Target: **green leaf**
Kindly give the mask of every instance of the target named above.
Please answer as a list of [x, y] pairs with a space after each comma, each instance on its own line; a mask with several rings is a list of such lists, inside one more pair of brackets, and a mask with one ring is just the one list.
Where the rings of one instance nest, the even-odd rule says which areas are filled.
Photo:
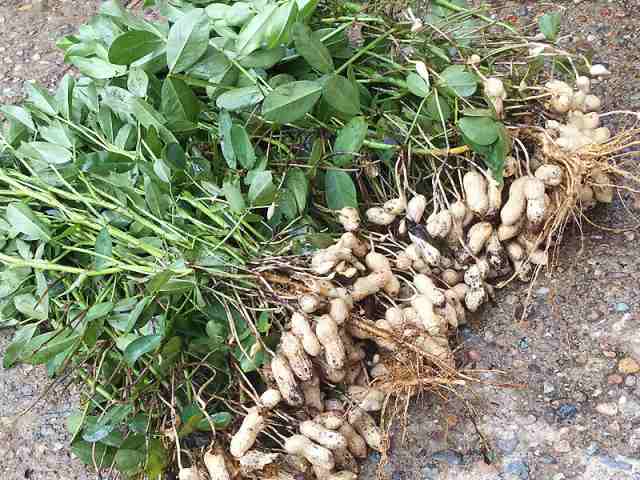
[[122, 154], [106, 151], [97, 152], [80, 155], [75, 165], [82, 171], [86, 172], [104, 175], [115, 173], [124, 173], [130, 171], [135, 165], [135, 161], [128, 157]]
[[302, 213], [305, 210], [309, 193], [309, 181], [301, 168], [292, 168], [287, 171], [285, 182], [286, 189], [293, 193], [298, 209], [298, 212]]
[[146, 175], [144, 181], [145, 199], [151, 213], [158, 218], [162, 218], [164, 209], [161, 204], [161, 193], [159, 189], [155, 183]]
[[280, 45], [286, 45], [289, 43], [291, 28], [295, 21], [298, 15], [298, 6], [295, 0], [290, 0], [279, 6], [272, 16], [266, 28], [265, 39], [266, 46], [270, 49]]
[[169, 457], [165, 448], [160, 439], [154, 438], [148, 441], [146, 464], [145, 465], [145, 472], [149, 478], [161, 478], [165, 468], [169, 463]]
[[170, 269], [166, 269], [154, 275], [149, 281], [146, 287], [146, 294], [150, 296], [154, 295], [174, 276], [174, 272]]
[[112, 447], [99, 443], [92, 443], [81, 440], [75, 440], [71, 446], [71, 452], [87, 465], [95, 466], [100, 469], [108, 467], [113, 463], [116, 450]]
[[412, 72], [407, 75], [406, 81], [410, 92], [416, 96], [424, 98], [428, 96], [430, 92], [430, 87], [428, 83], [419, 75], [413, 72]]
[[262, 108], [262, 114], [266, 120], [280, 124], [291, 123], [304, 117], [307, 113], [311, 111], [322, 94], [322, 85], [317, 82], [302, 80], [279, 86], [269, 93], [265, 99]]
[[44, 305], [41, 305], [34, 295], [29, 293], [17, 295], [13, 298], [15, 309], [26, 317], [41, 320], [46, 320], [48, 316], [48, 312]]
[[62, 125], [59, 121], [55, 121], [48, 126], [42, 126], [39, 128], [40, 134], [43, 139], [51, 143], [57, 144], [68, 149], [72, 148], [74, 144], [74, 139], [68, 128], [62, 126]]
[[85, 58], [77, 56], [69, 56], [69, 62], [76, 66], [81, 73], [89, 77], [96, 79], [109, 79], [120, 76], [126, 73], [126, 67], [112, 64], [106, 61], [96, 57], [90, 58]]
[[223, 183], [223, 191], [226, 198], [232, 211], [238, 213], [243, 211], [246, 207], [245, 201], [241, 191], [240, 184], [240, 178], [234, 178], [226, 179]]
[[252, 205], [263, 205], [269, 203], [273, 198], [275, 191], [272, 174], [270, 171], [265, 171], [261, 172], [258, 172], [254, 177], [248, 192], [248, 197]]
[[325, 195], [328, 208], [334, 210], [338, 210], [344, 207], [357, 207], [357, 195], [356, 188], [350, 176], [347, 172], [335, 170], [328, 170], [325, 175]]
[[151, 53], [163, 45], [163, 39], [148, 31], [140, 30], [131, 30], [118, 36], [113, 42], [109, 48], [108, 55], [109, 62], [116, 65], [129, 65], [140, 59], [146, 55]]
[[229, 167], [235, 170], [237, 163], [236, 158], [231, 137], [232, 120], [230, 114], [226, 110], [222, 110], [218, 116], [219, 130], [219, 134], [221, 142], [221, 147], [223, 155]]
[[183, 121], [196, 122], [200, 113], [200, 104], [193, 90], [182, 80], [171, 77], [167, 77], [163, 83], [161, 96], [162, 100], [161, 110], [165, 117], [170, 123]]
[[134, 67], [129, 70], [127, 85], [127, 89], [134, 95], [138, 97], [142, 98], [146, 97], [148, 89], [149, 83], [149, 78], [146, 72], [140, 68]]
[[32, 82], [27, 82], [26, 87], [28, 99], [33, 105], [37, 109], [48, 115], [53, 116], [57, 114], [57, 105], [55, 99], [48, 91]]
[[295, 23], [292, 29], [292, 35], [297, 53], [301, 55], [314, 69], [322, 73], [331, 73], [334, 69], [334, 64], [330, 53], [326, 46], [321, 42], [313, 37], [311, 29], [306, 25], [302, 23]]
[[113, 255], [112, 248], [113, 250], [112, 240], [108, 229], [105, 225], [101, 230], [96, 238], [95, 249], [97, 256], [96, 255], [95, 266], [96, 270], [102, 270], [110, 264], [110, 259]]
[[47, 362], [60, 353], [64, 352], [77, 343], [79, 344], [79, 337], [77, 334], [66, 338], [59, 338], [49, 342], [31, 355], [26, 361], [29, 363], [34, 365], [43, 364]]
[[73, 93], [75, 85], [75, 80], [69, 73], [63, 77], [60, 83], [55, 97], [59, 107], [58, 111], [63, 118], [70, 120], [71, 118], [71, 113]]
[[123, 333], [128, 333], [132, 331], [141, 315], [146, 307], [149, 303], [151, 299], [150, 297], [144, 297], [138, 302], [134, 308], [129, 314], [127, 318], [127, 321], [123, 329]]
[[3, 368], [7, 369], [13, 366], [18, 360], [22, 351], [28, 342], [32, 339], [36, 332], [37, 325], [28, 325], [17, 330], [11, 342], [4, 353], [3, 362]]
[[228, 412], [219, 412], [209, 416], [217, 429], [224, 429], [228, 427], [231, 423], [234, 417]]
[[7, 220], [11, 225], [15, 231], [26, 235], [31, 238], [45, 241], [49, 241], [51, 237], [50, 231], [46, 225], [38, 219], [31, 209], [25, 203], [11, 203], [6, 210], [6, 216]]
[[269, 69], [275, 65], [286, 56], [286, 49], [280, 46], [269, 49], [263, 49], [257, 50], [245, 57], [239, 60], [240, 65], [246, 68], [258, 68]]
[[255, 163], [256, 159], [255, 152], [245, 128], [239, 125], [233, 125], [231, 129], [230, 136], [235, 156], [242, 166], [246, 169], [251, 169]]
[[116, 453], [115, 458], [115, 462], [116, 466], [120, 472], [132, 475], [140, 471], [145, 463], [146, 454], [138, 450], [120, 448]]
[[36, 131], [36, 127], [34, 123], [30, 112], [22, 107], [11, 105], [6, 105], [2, 107], [1, 106], [0, 111], [3, 113], [9, 118], [14, 120], [20, 123], [28, 128], [33, 131]]
[[498, 125], [498, 139], [493, 145], [489, 155], [484, 157], [485, 164], [488, 166], [492, 173], [495, 180], [499, 182], [503, 182], [504, 167], [506, 158], [511, 148], [511, 139], [506, 128], [500, 122]]
[[99, 319], [109, 314], [113, 310], [114, 306], [113, 302], [105, 302], [94, 305], [89, 308], [85, 317], [86, 322], [90, 322]]
[[543, 34], [547, 40], [552, 41], [556, 40], [560, 31], [561, 23], [561, 12], [549, 12], [539, 17], [538, 23], [540, 30]]
[[477, 88], [477, 78], [473, 73], [466, 71], [465, 67], [461, 65], [455, 65], [447, 68], [441, 73], [441, 77], [439, 83], [440, 86], [450, 90], [460, 97], [468, 97], [474, 94]]
[[170, 72], [176, 73], [184, 71], [195, 64], [203, 55], [207, 50], [209, 38], [209, 23], [208, 18], [203, 9], [195, 9], [187, 13], [172, 26], [167, 41], [167, 62]]
[[147, 335], [138, 338], [127, 345], [123, 354], [124, 359], [128, 365], [132, 367], [135, 363], [142, 355], [155, 351], [160, 345], [162, 341], [162, 335]]
[[320, 0], [295, 0], [298, 6], [299, 10], [299, 18], [302, 20], [309, 18], [314, 12]]
[[246, 87], [236, 88], [228, 91], [219, 96], [216, 101], [216, 105], [223, 110], [233, 111], [247, 108], [255, 105], [265, 99], [259, 87], [255, 86], [248, 86]]
[[364, 117], [360, 116], [354, 118], [345, 125], [338, 133], [334, 146], [334, 155], [331, 161], [338, 166], [344, 167], [352, 164], [353, 160], [354, 154], [359, 152], [367, 135], [368, 127], [367, 123]]
[[262, 44], [266, 34], [268, 25], [277, 6], [273, 4], [268, 6], [256, 16], [252, 18], [250, 22], [246, 24], [240, 32], [236, 40], [236, 53], [241, 57], [248, 55], [259, 48]]
[[170, 143], [163, 149], [163, 158], [169, 166], [173, 169], [177, 171], [181, 171], [185, 169], [187, 165], [186, 155], [182, 146], [178, 143]]
[[339, 75], [332, 75], [324, 85], [323, 96], [324, 100], [333, 108], [337, 111], [349, 116], [357, 115], [360, 111], [360, 94], [358, 89], [351, 81], [344, 77]]
[[483, 117], [464, 117], [457, 123], [460, 130], [468, 139], [477, 144], [482, 145], [492, 145], [498, 138], [499, 133], [498, 128], [498, 123], [491, 118]]
[[35, 160], [39, 160], [49, 164], [60, 165], [72, 161], [72, 154], [68, 149], [59, 145], [48, 142], [30, 142], [28, 143], [23, 143], [19, 151], [29, 157]]
[[255, 12], [250, 3], [244, 2], [234, 2], [225, 11], [224, 20], [228, 26], [235, 27], [241, 26], [248, 22], [255, 14]]
[[434, 90], [432, 95], [426, 100], [426, 110], [427, 114], [430, 118], [439, 122], [447, 122], [451, 117], [452, 113], [449, 104], [444, 96], [438, 93], [438, 90]]

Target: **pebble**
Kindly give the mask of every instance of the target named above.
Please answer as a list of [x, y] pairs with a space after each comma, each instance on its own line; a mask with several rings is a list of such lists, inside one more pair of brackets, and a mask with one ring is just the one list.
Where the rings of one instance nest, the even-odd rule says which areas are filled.
[[473, 362], [477, 362], [481, 360], [481, 354], [476, 350], [471, 350], [467, 352], [467, 354], [469, 361]]
[[431, 457], [433, 461], [439, 462], [446, 463], [450, 465], [459, 465], [463, 463], [463, 456], [459, 452], [452, 450], [442, 450], [444, 451], [435, 452]]
[[562, 403], [558, 408], [556, 412], [558, 417], [561, 421], [565, 421], [573, 419], [577, 415], [578, 409], [576, 405], [569, 403]]
[[629, 311], [630, 308], [628, 304], [622, 302], [615, 304], [615, 308], [616, 312], [620, 312], [620, 313]]
[[624, 383], [625, 383], [625, 386], [630, 387], [632, 387], [636, 385], [637, 381], [636, 377], [632, 375], [628, 375], [630, 376], [627, 376]]
[[519, 439], [515, 436], [505, 438], [499, 438], [496, 442], [497, 447], [501, 452], [505, 454], [509, 454], [513, 452], [517, 447], [519, 443]]
[[518, 478], [522, 480], [529, 480], [529, 466], [523, 461], [517, 461], [507, 464], [505, 468], [505, 472], [514, 475]]
[[618, 406], [614, 403], [601, 403], [596, 406], [596, 411], [601, 414], [605, 415], [612, 416], [616, 415], [618, 412]]
[[543, 393], [545, 394], [549, 394], [555, 391], [555, 389], [554, 385], [548, 382], [544, 382], [543, 387]]
[[605, 455], [599, 457], [600, 462], [608, 467], [613, 469], [620, 470], [628, 471], [632, 470], [632, 465], [623, 461], [620, 461]]
[[626, 374], [634, 374], [640, 372], [640, 365], [634, 358], [630, 357], [626, 357], [621, 360], [618, 365], [618, 369], [621, 373]]
[[622, 384], [624, 380], [622, 376], [618, 374], [610, 374], [607, 379], [607, 383], [610, 385], [617, 385]]
[[571, 451], [572, 447], [570, 443], [566, 440], [561, 440], [554, 445], [554, 450], [559, 453], [567, 453]]
[[588, 456], [592, 456], [599, 451], [599, 447], [597, 443], [593, 442], [585, 449], [585, 451]]
[[640, 418], [640, 402], [632, 398], [620, 397], [618, 404], [620, 413], [623, 417], [627, 419], [634, 420]]

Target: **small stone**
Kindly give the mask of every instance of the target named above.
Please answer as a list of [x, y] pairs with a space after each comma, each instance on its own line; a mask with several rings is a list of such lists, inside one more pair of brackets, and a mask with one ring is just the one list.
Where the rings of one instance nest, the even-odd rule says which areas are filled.
[[513, 452], [517, 447], [519, 443], [519, 440], [515, 435], [507, 438], [501, 438], [497, 439], [496, 444], [497, 448], [504, 454], [509, 454]]
[[623, 379], [621, 375], [617, 374], [612, 374], [607, 377], [607, 383], [610, 385], [618, 385], [622, 383], [623, 383]]
[[625, 386], [630, 387], [632, 387], [636, 385], [637, 381], [635, 376], [631, 375], [630, 375], [628, 376], [627, 376], [624, 383], [625, 383]]
[[562, 440], [560, 441], [554, 445], [554, 450], [559, 453], [567, 453], [572, 450], [572, 446], [570, 444], [567, 440]]
[[628, 304], [621, 302], [620, 302], [616, 304], [615, 307], [616, 312], [620, 312], [621, 313], [629, 311], [630, 308]]
[[610, 468], [618, 470], [631, 471], [633, 467], [630, 464], [623, 461], [617, 460], [611, 457], [604, 455], [599, 457], [600, 462]]
[[618, 369], [621, 373], [626, 374], [634, 374], [640, 372], [640, 365], [634, 358], [630, 357], [626, 357], [621, 360], [618, 365]]
[[596, 411], [601, 414], [605, 415], [612, 416], [616, 415], [618, 412], [618, 406], [614, 403], [601, 403], [596, 406]]
[[437, 462], [446, 463], [450, 465], [459, 465], [463, 463], [463, 456], [459, 452], [452, 450], [445, 450], [436, 452], [432, 455], [432, 459]]
[[616, 357], [616, 353], [613, 351], [607, 350], [603, 350], [603, 355], [607, 358], [614, 358]]
[[552, 477], [552, 480], [562, 480], [566, 479], [565, 475], [561, 473], [558, 473]]
[[471, 350], [467, 352], [467, 355], [470, 362], [477, 362], [481, 360], [481, 354], [477, 351], [475, 350]]
[[555, 390], [555, 388], [552, 384], [548, 382], [544, 382], [543, 387], [543, 393], [545, 394], [549, 394], [554, 392]]
[[507, 464], [505, 468], [505, 472], [515, 476], [521, 480], [529, 480], [529, 466], [523, 461], [518, 461]]
[[598, 452], [599, 448], [598, 444], [594, 442], [592, 442], [585, 450], [588, 456], [592, 456], [596, 453]]
[[567, 403], [563, 403], [558, 407], [557, 411], [557, 415], [561, 421], [565, 421], [573, 419], [576, 415], [578, 411], [577, 406], [573, 404]]

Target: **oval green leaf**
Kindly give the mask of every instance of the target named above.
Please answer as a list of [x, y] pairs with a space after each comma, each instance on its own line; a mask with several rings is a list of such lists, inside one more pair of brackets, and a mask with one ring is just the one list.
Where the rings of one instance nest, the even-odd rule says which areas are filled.
[[360, 111], [360, 93], [356, 85], [346, 78], [339, 75], [332, 75], [324, 85], [323, 96], [324, 100], [333, 108], [337, 111], [346, 115], [351, 116], [357, 115]]
[[166, 53], [167, 59], [167, 63], [171, 72], [180, 72], [184, 71], [193, 65], [200, 59], [207, 49], [209, 40], [209, 20], [203, 9], [195, 9], [183, 15], [172, 27], [168, 36]]
[[351, 165], [355, 153], [359, 152], [367, 135], [368, 125], [364, 117], [359, 116], [354, 118], [343, 127], [338, 133], [334, 146], [334, 155], [332, 158], [332, 162], [337, 165], [342, 167]]
[[116, 65], [129, 65], [162, 46], [164, 40], [149, 31], [137, 30], [132, 30], [118, 36], [113, 42], [109, 48], [108, 55], [109, 62]]
[[331, 73], [334, 69], [334, 65], [333, 60], [329, 51], [325, 45], [314, 37], [311, 30], [307, 25], [300, 23], [295, 23], [292, 29], [292, 35], [297, 53], [301, 55], [314, 69], [322, 73]]
[[325, 195], [328, 208], [334, 210], [338, 210], [344, 207], [357, 207], [357, 195], [356, 188], [350, 176], [347, 172], [335, 170], [328, 170], [325, 175]]
[[407, 75], [406, 81], [410, 92], [416, 96], [424, 98], [428, 96], [430, 92], [430, 88], [428, 83], [420, 76], [413, 72], [412, 72]]
[[471, 141], [479, 145], [483, 145], [485, 146], [493, 144], [498, 138], [499, 132], [499, 124], [490, 118], [484, 117], [464, 117], [458, 122], [458, 126], [461, 132]]
[[269, 121], [281, 124], [290, 123], [303, 118], [306, 114], [312, 110], [322, 93], [322, 85], [316, 82], [303, 80], [289, 83], [278, 87], [268, 94], [263, 104], [262, 113], [265, 119]]
[[162, 341], [162, 335], [146, 335], [138, 338], [128, 344], [124, 351], [123, 357], [129, 366], [133, 366], [140, 357], [145, 354], [156, 350], [160, 345]]
[[231, 111], [239, 110], [253, 106], [262, 101], [264, 97], [261, 90], [256, 86], [249, 86], [247, 87], [235, 88], [224, 93], [217, 98], [216, 105], [221, 109]]

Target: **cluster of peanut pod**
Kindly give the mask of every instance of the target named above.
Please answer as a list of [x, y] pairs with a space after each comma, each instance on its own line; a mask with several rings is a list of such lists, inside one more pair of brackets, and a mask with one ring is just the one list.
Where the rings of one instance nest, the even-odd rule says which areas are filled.
[[[395, 198], [365, 211], [368, 232], [378, 232], [378, 236], [362, 235], [360, 214], [356, 208], [343, 208], [338, 215], [345, 232], [334, 244], [314, 254], [309, 265], [313, 273], [307, 280], [308, 291], [301, 294], [268, 367], [262, 372], [271, 385], [248, 411], [231, 439], [228, 452], [222, 448], [206, 454], [204, 460], [210, 479], [254, 478], [268, 480], [294, 480], [298, 478], [315, 478], [319, 480], [357, 480], [360, 464], [370, 450], [384, 451], [386, 437], [378, 424], [387, 394], [375, 381], [389, 374], [384, 358], [396, 355], [407, 343], [418, 349], [443, 368], [455, 368], [449, 338], [466, 320], [467, 312], [475, 312], [494, 294], [490, 280], [508, 277], [529, 281], [534, 267], [547, 265], [549, 240], [545, 226], [567, 196], [566, 167], [537, 155], [524, 163], [509, 156], [504, 169], [504, 182], [497, 182], [489, 171], [471, 170], [462, 177], [461, 198], [437, 207], [422, 195]], [[556, 149], [573, 154], [588, 145], [606, 142], [610, 136], [608, 129], [599, 126], [599, 99], [589, 93], [589, 79], [579, 76], [575, 91], [564, 82], [552, 81], [546, 87], [551, 93], [550, 110], [566, 117], [566, 123], [551, 120], [546, 129]], [[585, 209], [597, 202], [612, 202], [613, 192], [611, 181], [603, 172], [589, 172], [589, 182], [580, 182], [576, 202]], [[297, 420], [277, 448], [266, 447], [261, 437], [280, 408]], [[181, 480], [202, 479], [196, 466], [181, 470]], [[372, 328], [365, 328], [353, 318], [368, 318], [373, 310], [376, 319], [368, 321]], [[499, 82], [493, 80], [494, 99], [504, 99]], [[385, 238], [394, 240], [389, 245], [384, 243]]]

